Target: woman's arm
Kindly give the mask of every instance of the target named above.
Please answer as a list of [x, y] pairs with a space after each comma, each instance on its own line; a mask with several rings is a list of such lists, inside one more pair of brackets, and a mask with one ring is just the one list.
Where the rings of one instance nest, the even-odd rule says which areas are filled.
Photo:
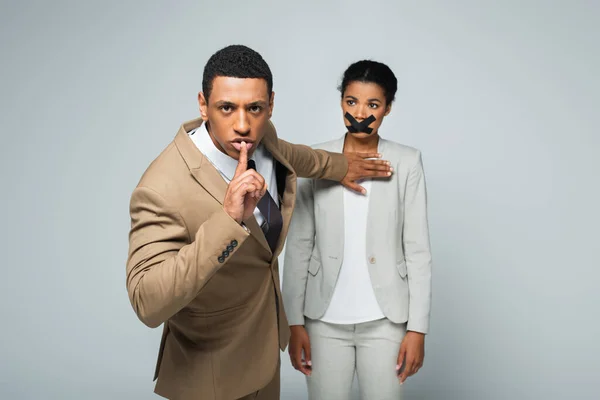
[[423, 167], [421, 153], [417, 152], [416, 161], [410, 171], [407, 180], [404, 196], [404, 216], [403, 243], [408, 274], [409, 296], [409, 309], [408, 330], [423, 333], [427, 333], [429, 329], [429, 322], [431, 299], [431, 256], [427, 209], [427, 197], [425, 177]]
[[296, 204], [289, 229], [284, 260], [282, 292], [286, 314], [290, 325], [304, 325], [304, 303], [309, 264], [315, 241], [314, 201], [313, 196], [313, 179], [298, 178]]

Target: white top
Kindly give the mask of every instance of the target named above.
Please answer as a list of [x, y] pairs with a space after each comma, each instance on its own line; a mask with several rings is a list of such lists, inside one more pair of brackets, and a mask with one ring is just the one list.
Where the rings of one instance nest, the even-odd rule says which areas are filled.
[[378, 303], [373, 290], [369, 272], [368, 256], [366, 251], [367, 241], [367, 222], [371, 180], [365, 180], [361, 184], [367, 191], [367, 195], [358, 194], [344, 187], [344, 251], [343, 260], [329, 306], [321, 320], [325, 322], [339, 324], [356, 324], [380, 319], [385, 317]]
[[[234, 177], [236, 168], [238, 164], [238, 160], [232, 158], [218, 149], [214, 144], [207, 130], [206, 124], [203, 124], [204, 129], [201, 127], [190, 132], [190, 137], [196, 146], [219, 172], [223, 178], [228, 184]], [[279, 207], [275, 167], [273, 157], [261, 143], [250, 158], [254, 160], [256, 164], [256, 170], [266, 180], [268, 187], [268, 191], [275, 202]], [[257, 207], [254, 211], [254, 215], [259, 225], [262, 225], [264, 218]]]

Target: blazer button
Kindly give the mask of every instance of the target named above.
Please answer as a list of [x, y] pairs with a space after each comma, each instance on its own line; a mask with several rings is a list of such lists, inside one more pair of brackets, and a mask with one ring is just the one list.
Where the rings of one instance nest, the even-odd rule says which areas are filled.
[[233, 246], [235, 248], [238, 244], [237, 239], [236, 241], [235, 239], [231, 241], [231, 246]]
[[227, 251], [230, 252], [232, 252], [234, 248], [232, 245], [228, 245], [227, 247]]
[[229, 255], [229, 251], [225, 250], [224, 252], [223, 250], [222, 256], [224, 257], [228, 257]]
[[369, 261], [371, 264], [375, 264], [376, 262], [376, 258], [374, 257], [370, 257]]
[[219, 256], [218, 259], [219, 263], [224, 263], [225, 259], [223, 256]]

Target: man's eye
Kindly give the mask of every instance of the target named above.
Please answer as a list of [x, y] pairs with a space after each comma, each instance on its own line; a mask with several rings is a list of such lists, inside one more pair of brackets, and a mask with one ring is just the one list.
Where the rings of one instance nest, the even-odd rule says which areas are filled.
[[220, 107], [221, 110], [225, 112], [229, 112], [232, 111], [232, 107], [228, 105], [224, 105]]
[[253, 106], [252, 105], [249, 109], [250, 112], [255, 113], [259, 113], [262, 109], [262, 107], [257, 105]]

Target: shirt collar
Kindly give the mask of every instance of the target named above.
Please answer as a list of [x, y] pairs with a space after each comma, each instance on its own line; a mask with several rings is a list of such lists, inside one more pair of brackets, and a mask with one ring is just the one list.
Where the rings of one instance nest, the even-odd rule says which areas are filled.
[[[206, 124], [203, 124], [204, 127], [200, 127], [194, 131], [190, 132], [190, 136], [192, 140], [198, 148], [220, 172], [223, 175], [230, 181], [233, 179], [238, 164], [237, 160], [220, 151], [214, 144], [211, 138]], [[255, 160], [257, 171], [266, 150], [265, 150], [261, 142], [254, 152], [251, 159]]]

